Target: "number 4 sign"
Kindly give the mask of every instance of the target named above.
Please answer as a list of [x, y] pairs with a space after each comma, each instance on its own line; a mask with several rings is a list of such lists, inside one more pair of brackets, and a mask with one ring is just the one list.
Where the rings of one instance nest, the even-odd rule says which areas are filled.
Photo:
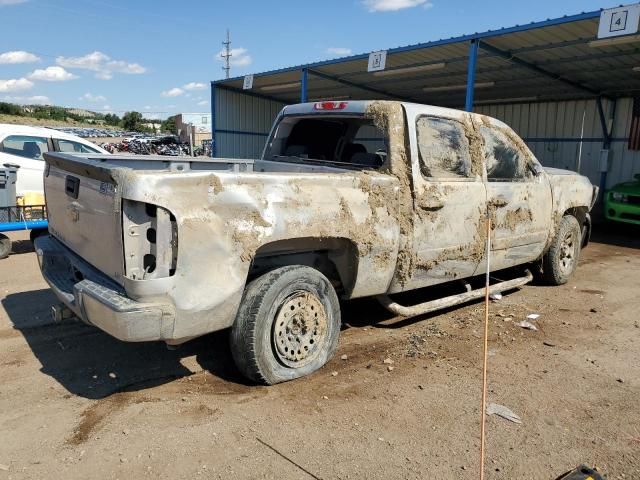
[[634, 34], [638, 32], [640, 17], [640, 4], [634, 4], [610, 9], [602, 10], [600, 18], [598, 32], [598, 38], [607, 38], [625, 35]]

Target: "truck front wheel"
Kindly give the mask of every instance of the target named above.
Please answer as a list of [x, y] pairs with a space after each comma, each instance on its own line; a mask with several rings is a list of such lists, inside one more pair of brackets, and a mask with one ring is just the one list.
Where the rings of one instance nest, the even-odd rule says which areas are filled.
[[543, 258], [543, 279], [547, 282], [553, 285], [560, 285], [566, 283], [577, 267], [581, 246], [582, 234], [578, 220], [571, 215], [567, 215], [562, 218], [557, 232], [548, 251]]
[[235, 363], [244, 375], [254, 381], [270, 385], [305, 376], [322, 367], [333, 355], [337, 346], [341, 321], [339, 301], [331, 282], [320, 272], [310, 267], [297, 265], [275, 269], [257, 278], [247, 285], [231, 333], [231, 350]]

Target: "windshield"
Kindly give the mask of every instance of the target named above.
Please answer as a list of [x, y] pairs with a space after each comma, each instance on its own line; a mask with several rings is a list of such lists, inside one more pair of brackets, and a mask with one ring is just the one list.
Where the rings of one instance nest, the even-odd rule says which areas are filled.
[[324, 163], [347, 168], [380, 168], [385, 161], [388, 149], [388, 140], [386, 133], [373, 126], [373, 121], [362, 116], [346, 116], [322, 117], [308, 116], [286, 116], [281, 119], [268, 142], [264, 157], [265, 160], [304, 163]]

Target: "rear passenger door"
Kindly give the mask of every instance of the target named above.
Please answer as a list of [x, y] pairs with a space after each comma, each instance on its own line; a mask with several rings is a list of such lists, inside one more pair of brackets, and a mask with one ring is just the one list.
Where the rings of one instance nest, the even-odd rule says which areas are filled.
[[[541, 254], [548, 239], [552, 205], [550, 186], [545, 175], [536, 175], [532, 166], [536, 161], [527, 146], [512, 130], [501, 124], [493, 124], [487, 121], [482, 123], [479, 129], [484, 143], [484, 153], [486, 165], [488, 206], [492, 216], [491, 251], [491, 271], [536, 260]], [[484, 261], [478, 273], [486, 271], [486, 265]]]
[[417, 113], [413, 118], [415, 128], [410, 129], [415, 202], [414, 221], [414, 235], [415, 267], [409, 288], [418, 288], [473, 275], [482, 259], [484, 250], [483, 242], [477, 233], [483, 222], [486, 202], [486, 193], [481, 170], [473, 167], [468, 136], [465, 129], [465, 118], [457, 119]]

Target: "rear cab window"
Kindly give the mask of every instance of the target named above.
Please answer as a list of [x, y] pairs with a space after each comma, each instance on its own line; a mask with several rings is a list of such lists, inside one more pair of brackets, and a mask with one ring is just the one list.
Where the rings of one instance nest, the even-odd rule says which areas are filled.
[[420, 169], [423, 176], [428, 179], [445, 179], [450, 180], [471, 178], [471, 159], [469, 149], [469, 143], [462, 124], [455, 120], [437, 117], [421, 116], [416, 120], [416, 134]]
[[386, 133], [374, 126], [373, 121], [362, 115], [334, 116], [299, 115], [301, 116], [284, 116], [277, 125], [267, 145], [264, 160], [300, 163], [323, 164], [338, 167], [358, 169], [379, 169], [386, 160], [389, 142]]
[[0, 144], [0, 150], [5, 153], [14, 155], [30, 159], [43, 160], [42, 154], [49, 151], [49, 145], [47, 137], [40, 137], [24, 135], [8, 135]]

